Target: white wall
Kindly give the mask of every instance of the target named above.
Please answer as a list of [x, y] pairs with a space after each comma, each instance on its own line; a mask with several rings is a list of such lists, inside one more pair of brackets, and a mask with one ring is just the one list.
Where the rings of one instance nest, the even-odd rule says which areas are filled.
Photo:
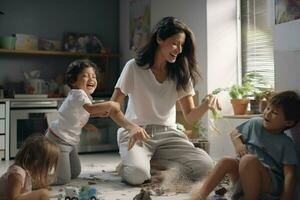
[[[237, 10], [237, 5], [236, 1], [209, 0], [207, 6], [207, 42], [208, 40], [207, 49], [207, 71], [208, 83], [207, 81], [208, 91], [210, 92], [217, 88], [221, 87], [222, 88], [227, 87], [238, 82], [237, 73], [238, 75], [238, 45]], [[215, 127], [220, 130], [217, 132], [209, 127], [208, 136], [210, 144], [210, 154], [214, 159], [218, 159], [226, 155], [230, 156], [234, 155], [234, 150], [229, 138], [229, 132], [240, 122], [233, 119], [223, 119], [215, 122]], [[221, 93], [219, 96], [222, 107], [222, 113], [232, 113], [232, 107], [227, 93]]]
[[[209, 0], [207, 6], [207, 42], [208, 40], [207, 49], [207, 63], [208, 91], [210, 92], [217, 88], [222, 88], [227, 87], [238, 82], [238, 39], [237, 16], [237, 2], [234, 0], [227, 1], [217, 0]], [[223, 108], [222, 112], [228, 114], [233, 112], [229, 99], [227, 92], [226, 94], [222, 93], [219, 97], [222, 103]]]
[[275, 58], [275, 89], [278, 91], [290, 89], [295, 89], [300, 90], [300, 36], [299, 38], [300, 32], [300, 20], [296, 20], [285, 23], [279, 24], [274, 26], [274, 42], [275, 54], [274, 52]]
[[276, 91], [289, 90], [300, 90], [300, 51], [279, 51], [275, 50], [275, 87]]

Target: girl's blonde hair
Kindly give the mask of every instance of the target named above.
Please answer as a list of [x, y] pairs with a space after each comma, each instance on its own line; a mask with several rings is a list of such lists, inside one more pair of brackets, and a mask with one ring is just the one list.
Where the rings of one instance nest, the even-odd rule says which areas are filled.
[[49, 174], [52, 172], [56, 172], [57, 165], [59, 153], [60, 152], [58, 146], [42, 134], [34, 134], [26, 139], [19, 150], [15, 158], [15, 164], [21, 167], [29, 172], [33, 181], [33, 184], [37, 187], [45, 187], [52, 182], [54, 177]]

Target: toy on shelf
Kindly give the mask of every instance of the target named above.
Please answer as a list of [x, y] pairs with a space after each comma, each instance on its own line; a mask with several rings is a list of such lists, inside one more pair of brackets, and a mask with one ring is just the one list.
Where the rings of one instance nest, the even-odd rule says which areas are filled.
[[65, 200], [97, 200], [97, 191], [94, 187], [86, 186], [82, 186], [80, 189], [76, 187], [71, 187], [67, 186], [69, 187], [65, 187]]

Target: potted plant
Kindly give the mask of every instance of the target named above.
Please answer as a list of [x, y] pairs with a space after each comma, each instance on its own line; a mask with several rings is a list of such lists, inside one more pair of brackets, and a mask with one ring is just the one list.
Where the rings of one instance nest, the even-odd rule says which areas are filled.
[[199, 135], [194, 138], [190, 139], [190, 140], [194, 145], [195, 147], [200, 148], [209, 153], [209, 143], [207, 137], [207, 129], [201, 120], [198, 121], [198, 122], [193, 125], [193, 132], [198, 134]]
[[199, 121], [194, 124], [193, 123], [192, 130], [186, 130], [184, 126], [184, 125], [181, 124], [177, 122], [177, 129], [183, 131], [187, 136], [190, 142], [191, 142], [195, 145], [194, 146], [202, 149], [209, 153], [209, 144], [207, 138], [207, 129], [201, 120], [199, 120]]
[[[253, 86], [249, 80], [251, 80], [247, 77], [243, 79], [245, 80], [244, 81], [243, 84], [239, 85], [240, 84], [235, 84], [230, 87], [226, 88], [217, 88], [211, 93], [215, 95], [222, 91], [228, 91], [229, 95], [231, 99], [231, 103], [233, 107], [234, 113], [236, 115], [242, 115], [246, 113], [247, 108], [249, 101], [249, 99], [247, 98], [251, 92], [252, 92], [254, 87]], [[247, 73], [245, 76], [248, 76]]]
[[261, 97], [259, 103], [259, 112], [262, 113], [263, 113], [263, 112], [267, 105], [267, 102], [273, 94], [274, 93], [273, 89], [270, 89], [263, 91], [261, 95]]
[[250, 112], [253, 114], [257, 114], [262, 113], [263, 110], [266, 105], [266, 101], [271, 94], [272, 94], [273, 90], [271, 86], [265, 79], [262, 75], [254, 71], [245, 74], [244, 81], [252, 85], [252, 90], [249, 94], [250, 102]]
[[254, 71], [248, 72], [244, 75], [242, 84], [235, 84], [230, 87], [226, 88], [218, 88], [211, 92], [215, 95], [222, 91], [227, 91], [229, 94], [235, 115], [242, 115], [246, 113], [249, 102], [251, 106], [250, 107], [253, 114], [261, 113], [266, 105], [266, 100], [272, 93], [273, 89], [267, 82], [262, 75]]
[[232, 85], [229, 89], [229, 95], [231, 98], [231, 103], [233, 107], [234, 114], [237, 115], [242, 115], [246, 113], [248, 104], [249, 104], [249, 100], [247, 97], [247, 95], [251, 92], [253, 88], [251, 84], [247, 83], [243, 83], [242, 85]]

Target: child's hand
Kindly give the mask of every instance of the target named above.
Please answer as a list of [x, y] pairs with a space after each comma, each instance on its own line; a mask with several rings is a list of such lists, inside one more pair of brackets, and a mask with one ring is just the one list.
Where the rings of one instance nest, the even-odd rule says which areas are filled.
[[235, 150], [237, 154], [237, 156], [241, 157], [247, 154], [248, 153], [245, 143], [244, 145], [240, 139], [236, 139], [233, 143], [235, 148]]
[[130, 139], [129, 137], [128, 147], [128, 151], [132, 148], [137, 141], [144, 141], [150, 138], [150, 137], [144, 129], [138, 126], [134, 126], [133, 128], [129, 130], [129, 135]]
[[86, 131], [90, 132], [95, 133], [98, 131], [98, 128], [95, 126], [89, 123], [87, 124], [83, 127]]
[[239, 157], [241, 157], [248, 153], [246, 146], [242, 141], [242, 135], [236, 130], [235, 130], [230, 133], [230, 137], [233, 144], [236, 152]]

